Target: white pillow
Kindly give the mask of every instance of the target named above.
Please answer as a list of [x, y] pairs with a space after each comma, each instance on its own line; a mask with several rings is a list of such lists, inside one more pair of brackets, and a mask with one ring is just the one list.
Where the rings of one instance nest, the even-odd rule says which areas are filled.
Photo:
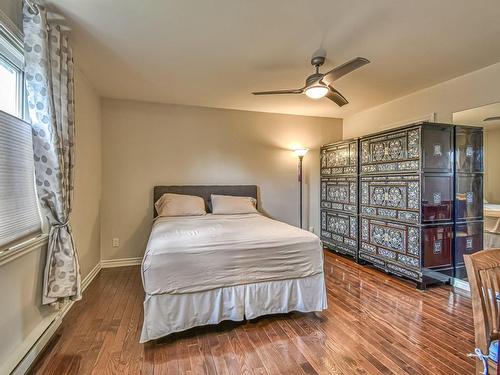
[[257, 202], [255, 198], [249, 197], [232, 196], [220, 195], [211, 195], [211, 199], [212, 211], [213, 214], [236, 214], [257, 213], [256, 204]]
[[205, 206], [205, 202], [203, 198], [196, 196], [168, 193], [164, 193], [161, 197], [155, 204], [155, 207], [158, 213], [158, 216], [197, 216], [206, 214]]

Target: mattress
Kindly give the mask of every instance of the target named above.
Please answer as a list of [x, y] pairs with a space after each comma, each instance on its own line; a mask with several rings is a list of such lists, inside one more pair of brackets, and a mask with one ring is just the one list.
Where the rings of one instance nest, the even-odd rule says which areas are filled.
[[500, 205], [487, 203], [488, 204], [484, 204], [484, 227], [486, 232], [497, 234], [500, 234]]
[[321, 242], [315, 234], [269, 218], [259, 214], [227, 215], [209, 215], [190, 217], [168, 217], [158, 218], [154, 223], [142, 263], [142, 275], [145, 292], [150, 295], [191, 293], [231, 286], [268, 281], [302, 278], [323, 273], [323, 256]]

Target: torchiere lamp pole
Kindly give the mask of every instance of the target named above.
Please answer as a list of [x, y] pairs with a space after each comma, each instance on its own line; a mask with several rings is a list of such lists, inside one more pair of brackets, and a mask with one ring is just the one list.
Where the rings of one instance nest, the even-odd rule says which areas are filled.
[[303, 158], [308, 151], [308, 149], [303, 148], [301, 149], [295, 149], [294, 152], [298, 157], [299, 158], [298, 169], [299, 192], [299, 216], [300, 228], [302, 228], [303, 224], [303, 210], [302, 206], [303, 186], [303, 175], [302, 166]]

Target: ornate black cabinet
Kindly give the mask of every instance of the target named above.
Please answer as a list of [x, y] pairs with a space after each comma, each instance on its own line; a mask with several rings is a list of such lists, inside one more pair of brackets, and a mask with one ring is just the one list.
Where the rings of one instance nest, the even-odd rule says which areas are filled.
[[352, 256], [357, 260], [358, 244], [358, 140], [346, 140], [322, 146], [320, 153], [321, 175], [320, 191], [321, 225], [321, 239], [324, 246], [331, 250]]
[[454, 165], [453, 161], [454, 133], [452, 125], [429, 123], [423, 122], [360, 138], [360, 238], [359, 259], [366, 261], [388, 272], [407, 277], [418, 282], [419, 287], [425, 288], [426, 284], [435, 281], [449, 281], [453, 273], [454, 185]]
[[483, 249], [483, 133], [481, 128], [422, 122], [352, 140], [326, 145], [321, 148], [321, 238], [325, 246], [333, 250], [351, 255], [358, 261], [369, 263], [388, 272], [415, 280], [420, 288], [437, 281], [449, 282], [452, 277], [465, 278], [464, 256]]
[[456, 126], [454, 130], [455, 136], [455, 219], [454, 266], [456, 278], [465, 279], [466, 275], [463, 256], [483, 249], [483, 171], [483, 129], [478, 127]]

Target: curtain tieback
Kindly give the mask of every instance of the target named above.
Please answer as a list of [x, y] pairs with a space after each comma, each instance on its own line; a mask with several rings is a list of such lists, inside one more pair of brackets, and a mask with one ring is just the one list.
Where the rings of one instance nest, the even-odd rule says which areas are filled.
[[69, 225], [69, 220], [66, 221], [62, 223], [59, 223], [52, 225], [51, 229], [59, 229], [64, 227], [68, 227]]

